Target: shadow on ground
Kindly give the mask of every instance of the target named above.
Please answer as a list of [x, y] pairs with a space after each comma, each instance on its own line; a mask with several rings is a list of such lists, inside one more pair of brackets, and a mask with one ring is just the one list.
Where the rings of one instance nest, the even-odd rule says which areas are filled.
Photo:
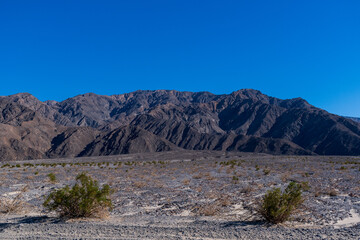
[[64, 220], [60, 218], [51, 217], [45, 216], [27, 216], [23, 217], [18, 217], [11, 220], [15, 221], [11, 223], [0, 223], [0, 232], [4, 231], [7, 228], [15, 226], [19, 226], [22, 224], [32, 224], [37, 223], [41, 224], [44, 223], [49, 224], [64, 223]]
[[222, 227], [229, 227], [246, 226], [264, 226], [269, 225], [266, 222], [262, 221], [230, 221], [225, 223], [224, 224], [223, 222]]

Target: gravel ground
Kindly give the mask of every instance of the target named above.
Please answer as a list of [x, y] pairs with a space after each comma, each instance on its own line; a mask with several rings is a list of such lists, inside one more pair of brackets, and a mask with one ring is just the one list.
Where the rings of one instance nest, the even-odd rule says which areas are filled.
[[150, 224], [146, 225], [118, 224], [107, 222], [92, 222], [62, 223], [52, 219], [36, 218], [22, 218], [16, 219], [17, 223], [4, 223], [0, 224], [0, 238], [3, 239], [277, 239], [360, 239], [360, 226], [340, 229], [328, 228], [313, 229], [311, 228], [295, 228], [280, 226], [267, 226], [266, 224], [259, 222], [246, 223], [242, 222], [229, 222], [195, 221], [191, 223], [173, 224]]
[[[150, 154], [137, 154], [102, 157], [21, 161], [2, 163], [0, 170], [0, 203], [19, 199], [23, 204], [18, 213], [0, 214], [0, 239], [360, 239], [360, 157], [310, 156], [275, 156], [263, 154], [237, 153], [227, 153], [207, 151], [181, 151]], [[43, 199], [51, 190], [73, 184], [76, 175], [85, 171], [102, 183], [109, 183], [115, 191], [112, 198], [115, 207], [108, 218], [104, 220], [87, 220], [63, 221], [55, 217], [54, 213], [45, 212], [42, 206]], [[309, 186], [303, 193], [305, 200], [301, 210], [291, 220], [280, 226], [268, 226], [254, 210], [266, 191], [275, 187], [285, 188], [290, 181], [295, 181]], [[56, 183], [49, 181], [48, 173], [56, 174]]]

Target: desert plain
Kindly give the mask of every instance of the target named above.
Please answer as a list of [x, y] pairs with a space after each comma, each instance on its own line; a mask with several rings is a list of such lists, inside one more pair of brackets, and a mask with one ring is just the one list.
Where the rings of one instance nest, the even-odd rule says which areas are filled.
[[[7, 212], [4, 205], [1, 206], [0, 227], [0, 239], [360, 239], [360, 157], [344, 156], [290, 156], [253, 153], [208, 151], [183, 151], [118, 155], [114, 156], [32, 160], [4, 162], [0, 165], [1, 179], [0, 193], [2, 202], [13, 202], [19, 205], [17, 209]], [[114, 207], [107, 217], [90, 219], [61, 219], [53, 212], [46, 211], [42, 205], [45, 197], [53, 190], [75, 183], [75, 177], [83, 171], [99, 181], [100, 185], [109, 184], [114, 191], [111, 197]], [[304, 203], [286, 223], [275, 225], [268, 224], [259, 214], [257, 209], [265, 193], [275, 187], [285, 188], [291, 180], [302, 184]], [[56, 180], [50, 181], [49, 173], [55, 174]]]

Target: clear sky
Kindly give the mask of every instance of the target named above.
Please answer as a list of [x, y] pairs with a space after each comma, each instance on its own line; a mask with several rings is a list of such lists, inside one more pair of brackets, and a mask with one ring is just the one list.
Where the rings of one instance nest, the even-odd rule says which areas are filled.
[[100, 94], [118, 94], [141, 89], [173, 89], [183, 91], [208, 91], [218, 94], [227, 93], [244, 88], [255, 88], [271, 96], [282, 98], [302, 97], [314, 105], [336, 114], [360, 117], [360, 0], [303, 0], [299, 1], [237, 0], [233, 1], [191, 0], [113, 0], [85, 0], [33, 1], [0, 0], [0, 95], [8, 95], [20, 92], [29, 92], [41, 100], [63, 100], [69, 97], [88, 92]]

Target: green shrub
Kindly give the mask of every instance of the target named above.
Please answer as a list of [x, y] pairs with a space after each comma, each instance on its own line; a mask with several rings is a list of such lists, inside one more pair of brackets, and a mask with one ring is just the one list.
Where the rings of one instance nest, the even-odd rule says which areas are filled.
[[3, 166], [0, 168], [10, 167], [10, 164], [6, 163], [8, 164], [1, 165]]
[[76, 183], [71, 189], [69, 186], [53, 191], [47, 196], [43, 205], [46, 209], [52, 211], [56, 211], [61, 217], [68, 218], [91, 217], [103, 217], [107, 215], [109, 211], [112, 207], [112, 203], [110, 197], [112, 191], [107, 183], [100, 189], [98, 182], [85, 174], [84, 172], [76, 177]]
[[51, 183], [56, 183], [57, 181], [56, 177], [54, 173], [50, 173], [46, 176], [48, 176]]
[[308, 182], [309, 181], [305, 181], [298, 183], [301, 185], [301, 189], [304, 191], [309, 191], [311, 188]]
[[240, 180], [239, 179], [238, 177], [234, 175], [232, 178], [232, 181], [236, 183]]
[[259, 209], [260, 214], [269, 222], [275, 224], [283, 222], [289, 219], [291, 215], [299, 206], [303, 201], [301, 194], [302, 194], [302, 188], [301, 184], [298, 184], [292, 181], [282, 193], [281, 188], [275, 188], [267, 192], [264, 197]]

